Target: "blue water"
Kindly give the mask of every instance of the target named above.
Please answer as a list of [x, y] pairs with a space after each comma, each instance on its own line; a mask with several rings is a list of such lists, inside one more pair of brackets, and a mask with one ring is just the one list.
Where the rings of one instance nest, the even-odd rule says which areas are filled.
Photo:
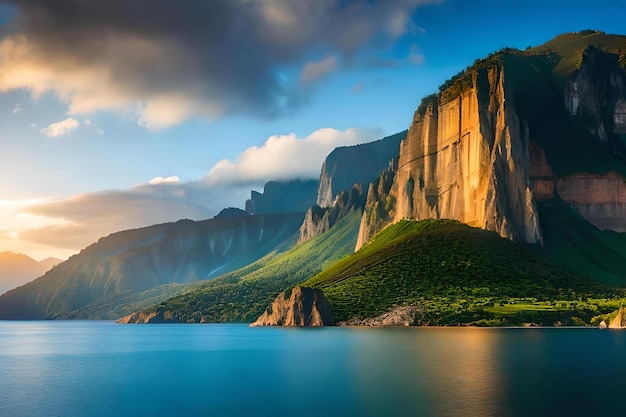
[[0, 322], [0, 417], [40, 416], [86, 417], [95, 416], [323, 416], [624, 416], [626, 411], [623, 380], [626, 376], [626, 332], [592, 329], [507, 329], [405, 328], [377, 329], [336, 328], [313, 329], [249, 328], [244, 325], [121, 325], [110, 322]]

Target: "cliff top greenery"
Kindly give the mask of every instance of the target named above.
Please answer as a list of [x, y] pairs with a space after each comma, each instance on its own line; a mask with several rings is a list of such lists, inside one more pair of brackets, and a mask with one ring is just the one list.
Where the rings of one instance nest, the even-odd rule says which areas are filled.
[[504, 56], [511, 55], [528, 58], [532, 57], [545, 60], [553, 73], [562, 77], [566, 77], [580, 67], [584, 50], [591, 45], [603, 51], [618, 55], [621, 66], [626, 69], [626, 36], [618, 35], [611, 35], [600, 31], [590, 30], [582, 31], [562, 34], [543, 44], [535, 47], [528, 47], [524, 50], [506, 47], [491, 53], [484, 58], [475, 59], [474, 63], [445, 81], [439, 86], [438, 91], [423, 98], [417, 108], [417, 113], [424, 114], [429, 104], [438, 102], [445, 103], [455, 99], [461, 93], [472, 86], [472, 74], [481, 69], [487, 69], [502, 65]]
[[385, 229], [359, 251], [344, 259], [302, 284], [323, 290], [334, 311], [334, 321], [375, 317], [397, 306], [407, 305], [425, 308], [427, 321], [432, 324], [520, 324], [526, 322], [549, 324], [559, 321], [570, 324], [591, 323], [593, 317], [612, 312], [620, 306], [624, 295], [622, 290], [563, 271], [551, 266], [526, 248], [485, 230], [474, 228], [452, 220], [426, 220], [422, 221], [402, 221]]

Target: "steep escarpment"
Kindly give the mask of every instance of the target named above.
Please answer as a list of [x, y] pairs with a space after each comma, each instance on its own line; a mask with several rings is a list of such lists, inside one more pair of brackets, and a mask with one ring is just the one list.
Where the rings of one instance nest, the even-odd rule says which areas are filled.
[[[475, 70], [465, 76], [463, 89], [454, 98], [448, 89], [427, 104], [423, 112], [416, 113], [406, 138], [401, 145], [397, 170], [391, 192], [385, 197], [394, 201], [396, 207], [389, 207], [390, 221], [404, 219], [449, 218], [492, 231], [512, 240], [531, 243], [541, 243], [542, 237], [536, 210], [527, 179], [529, 156], [528, 150], [529, 134], [526, 124], [517, 116], [504, 65], [497, 63], [492, 66]], [[378, 228], [369, 226], [380, 220], [375, 216], [364, 221], [361, 240], [366, 242]], [[376, 209], [370, 204], [366, 208], [366, 212]]]
[[317, 205], [321, 207], [328, 207], [332, 205], [338, 193], [349, 190], [356, 184], [362, 184], [364, 188], [379, 175], [382, 171], [388, 167], [390, 161], [398, 155], [400, 142], [406, 137], [406, 130], [373, 142], [347, 147], [339, 147], [332, 151], [326, 158], [323, 164], [320, 176], [317, 197]]
[[624, 158], [626, 122], [626, 74], [624, 70], [626, 38], [592, 31], [562, 35], [542, 46], [525, 51], [506, 49], [480, 60], [441, 87], [439, 93], [426, 98], [416, 112], [406, 139], [401, 143], [400, 156], [393, 184], [374, 198], [368, 198], [360, 233], [360, 246], [384, 226], [402, 219], [449, 218], [492, 231], [517, 242], [544, 244], [539, 203], [555, 199], [576, 209], [580, 215], [597, 227], [621, 232], [626, 229], [624, 186], [626, 167]]
[[[272, 215], [212, 219], [198, 222], [187, 220], [116, 233], [100, 240], [51, 270], [36, 280], [6, 293], [0, 297], [0, 319], [98, 318], [115, 318], [119, 307], [139, 301], [132, 295], [149, 297], [154, 300], [156, 295], [146, 290], [172, 283], [185, 284], [214, 277], [242, 267], [286, 245], [283, 249], [295, 242], [297, 231], [302, 222], [303, 214], [278, 214]], [[162, 296], [172, 296], [168, 287]]]
[[286, 291], [281, 292], [271, 305], [256, 321], [251, 324], [252, 327], [265, 326], [316, 327], [333, 325], [331, 309], [321, 290], [297, 286], [292, 289], [290, 294]]

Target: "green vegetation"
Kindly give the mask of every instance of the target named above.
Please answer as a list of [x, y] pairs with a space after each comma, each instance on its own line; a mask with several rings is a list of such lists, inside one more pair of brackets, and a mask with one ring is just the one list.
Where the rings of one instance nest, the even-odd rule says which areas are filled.
[[361, 213], [358, 209], [341, 218], [328, 232], [281, 254], [271, 254], [252, 264], [239, 270], [195, 286], [192, 290], [154, 306], [144, 312], [149, 313], [159, 308], [172, 312], [174, 316], [183, 321], [192, 322], [248, 322], [256, 320], [271, 303], [280, 292], [305, 280], [335, 262], [353, 252], [356, 242]]
[[593, 317], [610, 313], [620, 306], [624, 295], [623, 290], [563, 272], [549, 265], [530, 250], [500, 237], [496, 234], [449, 220], [426, 220], [422, 221], [402, 221], [385, 229], [358, 252], [338, 262], [302, 285], [322, 289], [334, 310], [334, 320], [345, 321], [354, 317], [363, 318], [375, 317], [397, 306], [410, 305], [423, 307], [426, 311], [426, 320], [432, 324], [519, 325], [529, 322], [550, 325], [560, 322], [564, 324], [590, 323]]

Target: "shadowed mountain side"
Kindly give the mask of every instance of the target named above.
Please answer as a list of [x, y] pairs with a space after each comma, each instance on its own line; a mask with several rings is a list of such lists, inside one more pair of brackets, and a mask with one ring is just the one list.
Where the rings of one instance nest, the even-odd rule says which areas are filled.
[[281, 291], [302, 282], [331, 265], [336, 261], [352, 253], [356, 242], [361, 210], [349, 212], [327, 232], [313, 239], [298, 245], [286, 252], [279, 254], [272, 254], [246, 267], [210, 281], [196, 285], [189, 291], [145, 310], [125, 317], [121, 322], [129, 323], [182, 322], [254, 322], [272, 302]]
[[317, 194], [318, 180], [292, 180], [290, 181], [271, 181], [265, 184], [263, 194], [252, 190], [250, 199], [246, 201], [246, 211], [250, 214], [266, 214], [277, 213], [304, 212], [315, 203]]
[[98, 318], [114, 318], [109, 310], [111, 305], [110, 300], [120, 296], [132, 300], [132, 294], [140, 293], [164, 284], [175, 283], [184, 284], [214, 277], [237, 269], [256, 261], [271, 252], [289, 247], [295, 243], [298, 229], [302, 222], [302, 213], [212, 219], [198, 222], [186, 220], [116, 233], [101, 239], [47, 273], [43, 277], [0, 296], [0, 319]]

